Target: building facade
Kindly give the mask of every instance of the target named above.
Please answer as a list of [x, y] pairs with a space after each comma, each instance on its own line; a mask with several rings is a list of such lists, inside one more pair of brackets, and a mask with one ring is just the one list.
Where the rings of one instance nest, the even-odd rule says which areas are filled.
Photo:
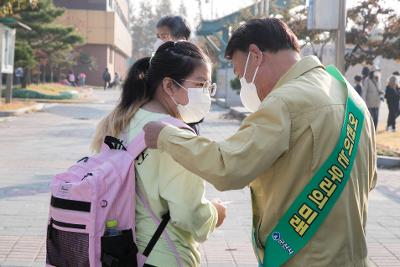
[[129, 29], [128, 21], [129, 5], [128, 0], [53, 0], [54, 4], [59, 7], [63, 7], [67, 10], [58, 21], [61, 24], [74, 27], [85, 38], [85, 45], [79, 50], [91, 56], [95, 60], [96, 70], [83, 69], [81, 66], [77, 66], [77, 71], [83, 71], [87, 74], [86, 83], [90, 85], [100, 86], [103, 85], [102, 74], [107, 67], [113, 78], [116, 71], [120, 76], [125, 77], [128, 66], [128, 61], [131, 57], [132, 49], [132, 38]]

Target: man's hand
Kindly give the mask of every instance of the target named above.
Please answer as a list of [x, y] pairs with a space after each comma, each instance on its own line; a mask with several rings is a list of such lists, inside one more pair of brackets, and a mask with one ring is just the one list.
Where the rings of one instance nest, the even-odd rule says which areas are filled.
[[150, 122], [146, 124], [143, 128], [145, 133], [145, 142], [147, 147], [150, 148], [157, 148], [157, 144], [159, 135], [163, 128], [168, 125], [167, 123], [155, 121], [154, 122]]

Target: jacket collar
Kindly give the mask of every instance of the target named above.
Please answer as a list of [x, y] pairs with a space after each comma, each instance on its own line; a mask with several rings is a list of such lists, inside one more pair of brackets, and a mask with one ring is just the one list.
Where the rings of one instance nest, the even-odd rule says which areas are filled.
[[286, 83], [301, 76], [307, 72], [315, 68], [320, 68], [318, 67], [324, 68], [324, 67], [320, 61], [316, 56], [306, 56], [300, 60], [295, 64], [280, 78], [276, 84], [273, 89], [274, 90], [279, 87], [280, 87]]

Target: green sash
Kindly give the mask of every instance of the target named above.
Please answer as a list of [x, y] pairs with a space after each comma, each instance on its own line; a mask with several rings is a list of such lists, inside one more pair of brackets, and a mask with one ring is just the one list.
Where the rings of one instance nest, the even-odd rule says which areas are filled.
[[346, 184], [349, 179], [351, 170], [356, 156], [361, 133], [363, 128], [364, 116], [363, 112], [352, 99], [348, 91], [350, 86], [340, 72], [333, 66], [327, 66], [326, 71], [344, 85], [348, 93], [345, 115], [343, 124], [339, 139], [333, 151], [328, 158], [318, 170], [304, 189], [297, 197], [266, 239], [263, 264], [259, 266], [270, 267], [275, 267], [280, 266], [286, 262], [303, 248], [314, 235], [322, 224], [339, 198]]

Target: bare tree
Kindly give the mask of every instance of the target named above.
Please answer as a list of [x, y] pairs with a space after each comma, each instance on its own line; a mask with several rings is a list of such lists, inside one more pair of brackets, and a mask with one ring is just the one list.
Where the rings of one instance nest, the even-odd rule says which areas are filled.
[[184, 17], [187, 18], [187, 9], [185, 4], [184, 4], [183, 0], [181, 0], [179, 8], [179, 15]]
[[157, 19], [152, 7], [152, 5], [148, 2], [141, 2], [139, 6], [139, 10], [137, 14], [133, 14], [131, 11], [130, 19], [131, 23], [131, 27], [130, 27], [133, 38], [133, 50], [132, 52], [134, 60], [146, 56], [150, 56], [153, 50], [153, 43], [155, 42], [156, 38], [154, 33]]
[[345, 58], [346, 62], [345, 66], [346, 70], [351, 66], [362, 63], [373, 64], [374, 59], [379, 56], [390, 59], [400, 60], [400, 17], [393, 9], [384, 7], [380, 0], [364, 0], [356, 6], [348, 11], [348, 22], [353, 25], [346, 35], [346, 43], [353, 45], [351, 51], [345, 54]]

